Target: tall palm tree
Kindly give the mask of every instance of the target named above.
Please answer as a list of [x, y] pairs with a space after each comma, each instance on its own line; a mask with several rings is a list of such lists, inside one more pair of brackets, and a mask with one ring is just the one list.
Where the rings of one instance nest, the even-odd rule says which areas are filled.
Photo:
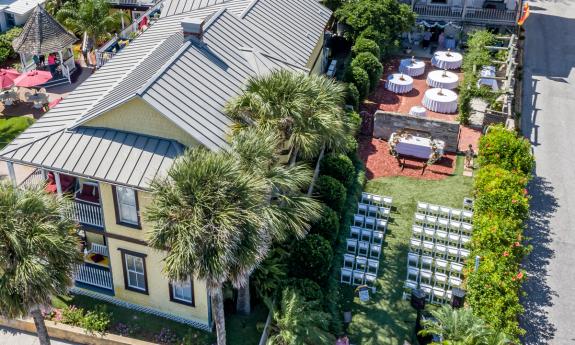
[[[269, 74], [253, 77], [248, 79], [245, 91], [226, 105], [226, 111], [232, 118], [238, 122], [238, 127], [242, 128], [254, 124], [261, 128], [271, 129], [281, 134], [283, 140], [291, 152], [290, 164], [294, 165], [299, 154], [305, 158], [312, 158], [328, 149], [336, 150], [343, 147], [345, 140], [345, 135], [349, 133], [348, 125], [345, 120], [342, 108], [344, 101], [344, 88], [338, 83], [332, 79], [317, 75], [309, 75], [282, 70], [278, 70]], [[316, 171], [319, 169], [319, 159]]]
[[[320, 218], [321, 210], [320, 203], [306, 195], [302, 195], [301, 190], [309, 185], [311, 172], [307, 166], [303, 165], [286, 166], [280, 163], [278, 144], [280, 139], [278, 134], [273, 131], [251, 127], [238, 132], [234, 136], [232, 144], [232, 151], [237, 157], [244, 171], [251, 171], [263, 177], [268, 185], [268, 192], [269, 214], [265, 214], [268, 226], [267, 230], [273, 241], [283, 241], [291, 235], [299, 239], [304, 237], [311, 223]], [[249, 276], [257, 265], [245, 267], [242, 274], [235, 281], [235, 286], [239, 287], [237, 303], [237, 311], [244, 314], [250, 314], [250, 299]], [[265, 241], [263, 251], [268, 252], [270, 243]]]
[[335, 340], [334, 336], [327, 331], [329, 323], [329, 314], [319, 311], [315, 305], [318, 302], [307, 302], [297, 292], [290, 288], [286, 288], [282, 293], [282, 297], [279, 304], [279, 308], [272, 308], [273, 312], [273, 323], [271, 327], [271, 334], [268, 340], [268, 345], [323, 345], [334, 344]]
[[129, 22], [130, 18], [122, 11], [111, 12], [109, 3], [105, 0], [83, 0], [81, 1], [69, 1], [60, 7], [56, 14], [56, 18], [67, 28], [80, 36], [87, 37], [88, 49], [85, 47], [82, 48], [90, 51], [95, 48], [99, 41], [107, 38], [112, 32], [121, 28], [122, 17]]
[[51, 305], [51, 296], [66, 293], [72, 282], [71, 278], [74, 267], [80, 260], [75, 222], [63, 214], [69, 214], [65, 209], [67, 204], [62, 198], [47, 193], [40, 189], [19, 190], [4, 182], [0, 184], [0, 313], [10, 318], [19, 317], [30, 314], [34, 319], [40, 343], [44, 345], [51, 344], [41, 311], [42, 306]]

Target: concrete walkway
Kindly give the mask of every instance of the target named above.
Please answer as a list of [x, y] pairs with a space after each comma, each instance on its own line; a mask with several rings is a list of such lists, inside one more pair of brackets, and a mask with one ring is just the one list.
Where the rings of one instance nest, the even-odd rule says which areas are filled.
[[[34, 334], [23, 332], [9, 328], [0, 327], [0, 345], [38, 345], [39, 341], [35, 333]], [[51, 345], [81, 345], [77, 344], [63, 341], [51, 340]]]
[[536, 160], [535, 176], [530, 187], [532, 195], [532, 216], [527, 233], [534, 248], [525, 263], [529, 278], [524, 287], [528, 295], [524, 300], [526, 311], [522, 317], [522, 326], [528, 331], [523, 340], [525, 344], [575, 344], [575, 137], [575, 1], [559, 0], [545, 1], [529, 1], [532, 12], [526, 23], [526, 52], [523, 79], [524, 92], [522, 121], [523, 133], [531, 140]]

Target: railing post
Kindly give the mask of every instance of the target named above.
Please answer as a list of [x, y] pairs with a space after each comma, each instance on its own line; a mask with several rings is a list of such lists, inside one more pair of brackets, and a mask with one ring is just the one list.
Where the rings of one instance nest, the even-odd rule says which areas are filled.
[[17, 183], [16, 176], [14, 168], [13, 162], [8, 161], [7, 164], [9, 175], [9, 177], [14, 187], [17, 187]]
[[467, 0], [463, 0], [463, 4], [462, 17], [460, 18], [464, 19], [466, 18], [467, 10]]
[[60, 177], [60, 173], [58, 172], [54, 172], [55, 181], [57, 189], [57, 194], [60, 196], [62, 196], [63, 193], [61, 183]]

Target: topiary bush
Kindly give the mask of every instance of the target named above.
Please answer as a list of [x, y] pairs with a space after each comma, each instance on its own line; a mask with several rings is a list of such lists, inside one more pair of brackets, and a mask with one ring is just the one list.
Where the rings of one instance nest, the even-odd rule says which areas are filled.
[[333, 245], [337, 238], [339, 231], [339, 218], [336, 212], [324, 204], [321, 218], [313, 224], [311, 228], [310, 233], [320, 235], [329, 241]]
[[356, 135], [359, 130], [361, 126], [362, 120], [361, 116], [355, 111], [347, 111], [345, 114], [345, 119], [352, 131], [351, 131], [353, 135]]
[[19, 27], [14, 27], [4, 33], [0, 34], [0, 64], [4, 64], [9, 58], [17, 58], [18, 54], [14, 50], [12, 46], [12, 42], [15, 38], [19, 36], [23, 29]]
[[294, 278], [289, 280], [288, 285], [296, 290], [299, 294], [301, 296], [307, 301], [322, 301], [324, 296], [321, 288], [315, 281], [305, 278]]
[[479, 149], [481, 153], [479, 157], [479, 164], [482, 165], [496, 164], [502, 168], [512, 171], [519, 171], [524, 174], [530, 174], [534, 166], [534, 159], [531, 150], [531, 146], [529, 142], [526, 138], [520, 137], [514, 132], [509, 131], [502, 126], [492, 126], [484, 137], [480, 138]]
[[352, 83], [347, 83], [346, 85], [345, 100], [346, 105], [351, 105], [356, 111], [359, 109], [360, 99], [360, 94], [356, 86]]
[[333, 257], [333, 252], [331, 244], [321, 236], [316, 234], [310, 234], [305, 239], [294, 242], [291, 247], [290, 264], [290, 275], [299, 278], [307, 278], [321, 284], [324, 282], [328, 275]]
[[339, 214], [343, 211], [346, 199], [346, 189], [344, 185], [336, 179], [330, 176], [323, 175], [319, 177], [316, 183], [316, 187], [314, 190], [320, 200]]
[[331, 176], [332, 177], [343, 183], [346, 188], [350, 188], [354, 182], [355, 174], [355, 169], [352, 162], [348, 156], [341, 154], [330, 153], [323, 158], [321, 162], [320, 170], [323, 175]]
[[358, 54], [352, 61], [351, 66], [361, 68], [367, 72], [369, 78], [370, 84], [369, 90], [373, 91], [377, 88], [380, 79], [383, 72], [383, 66], [380, 62], [378, 57], [368, 52], [364, 52]]
[[370, 53], [379, 58], [381, 55], [380, 47], [379, 46], [374, 40], [367, 38], [363, 37], [359, 37], [356, 41], [352, 48], [352, 52], [354, 56], [364, 52]]
[[370, 87], [370, 79], [368, 73], [363, 69], [359, 67], [355, 67], [350, 64], [346, 72], [345, 78], [347, 82], [351, 83], [355, 86], [358, 91], [359, 97], [359, 102], [363, 101], [369, 93]]

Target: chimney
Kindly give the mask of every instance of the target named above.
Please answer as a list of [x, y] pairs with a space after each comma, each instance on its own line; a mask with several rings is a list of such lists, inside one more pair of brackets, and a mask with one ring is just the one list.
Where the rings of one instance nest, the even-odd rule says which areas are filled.
[[202, 18], [184, 18], [181, 22], [182, 29], [185, 42], [191, 38], [191, 37], [195, 37], [197, 39], [202, 40], [204, 19]]

